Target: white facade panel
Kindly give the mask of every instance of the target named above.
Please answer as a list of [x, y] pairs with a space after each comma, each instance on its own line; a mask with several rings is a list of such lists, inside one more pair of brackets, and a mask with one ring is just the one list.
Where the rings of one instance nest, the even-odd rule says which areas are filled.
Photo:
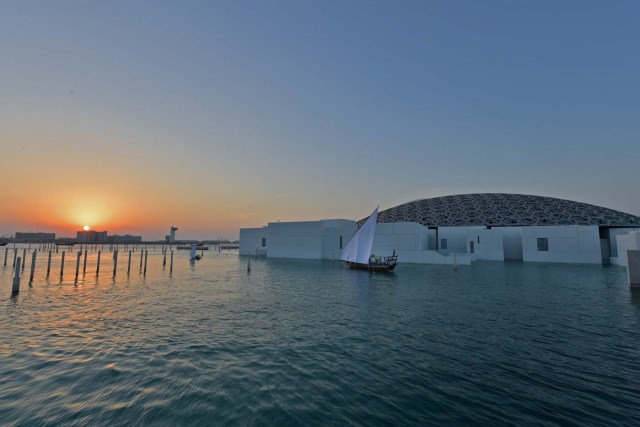
[[257, 254], [262, 256], [266, 255], [266, 246], [262, 247], [263, 238], [267, 239], [267, 227], [263, 227], [259, 228], [250, 228], [240, 229], [239, 255], [255, 255]]
[[522, 246], [523, 232], [522, 227], [505, 227], [501, 228], [503, 243], [503, 255], [505, 260], [514, 261], [523, 261], [523, 250]]
[[632, 231], [625, 234], [616, 234], [617, 257], [611, 257], [611, 264], [621, 265], [627, 267], [628, 262], [627, 257], [627, 251], [632, 250], [640, 250], [640, 231]]
[[268, 235], [267, 256], [277, 258], [292, 258], [315, 259], [321, 259], [321, 230], [320, 221], [308, 221], [306, 222], [281, 222], [268, 224]]
[[342, 249], [346, 245], [357, 229], [356, 223], [354, 221], [346, 220], [323, 220], [321, 223], [321, 230], [322, 240], [321, 255], [323, 259], [339, 259], [341, 254]]
[[[586, 226], [570, 225], [568, 226], [540, 226], [522, 227], [522, 238], [523, 258], [524, 262], [546, 262], [602, 264], [602, 257], [600, 247], [599, 226]], [[546, 239], [547, 250], [541, 250], [538, 245], [538, 239]]]
[[608, 233], [610, 245], [610, 251], [611, 257], [618, 257], [617, 240], [617, 235], [625, 235], [632, 231], [640, 231], [640, 228], [613, 228], [608, 230]]

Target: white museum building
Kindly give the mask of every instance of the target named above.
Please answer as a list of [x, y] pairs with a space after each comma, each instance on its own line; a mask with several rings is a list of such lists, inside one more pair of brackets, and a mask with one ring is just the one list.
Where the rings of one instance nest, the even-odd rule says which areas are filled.
[[[475, 261], [512, 261], [626, 265], [626, 250], [640, 249], [640, 217], [598, 206], [555, 198], [518, 194], [483, 193], [439, 197], [413, 201], [379, 212], [372, 252], [378, 256], [389, 256], [395, 251], [399, 263], [452, 264], [470, 264]], [[292, 222], [275, 222], [259, 228], [244, 228], [240, 230], [240, 254], [264, 256], [272, 258], [340, 259], [342, 249], [366, 218], [356, 221], [344, 219]]]

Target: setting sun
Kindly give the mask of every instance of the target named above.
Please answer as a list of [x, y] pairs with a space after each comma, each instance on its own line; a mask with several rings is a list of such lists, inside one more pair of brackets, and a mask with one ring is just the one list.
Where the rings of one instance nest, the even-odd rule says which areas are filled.
[[85, 225], [83, 228], [84, 231], [87, 231], [91, 228], [87, 225]]

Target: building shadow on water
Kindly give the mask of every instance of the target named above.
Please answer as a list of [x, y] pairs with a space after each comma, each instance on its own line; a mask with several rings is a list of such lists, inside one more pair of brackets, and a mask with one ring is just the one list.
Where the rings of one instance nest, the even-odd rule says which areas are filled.
[[640, 287], [631, 287], [629, 288], [630, 294], [630, 300], [633, 305], [635, 305], [640, 306]]

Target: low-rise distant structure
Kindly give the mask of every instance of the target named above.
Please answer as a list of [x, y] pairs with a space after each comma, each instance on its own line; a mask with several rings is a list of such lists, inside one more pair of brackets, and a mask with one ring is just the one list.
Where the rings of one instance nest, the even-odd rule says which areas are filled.
[[136, 236], [130, 235], [126, 234], [128, 235], [116, 235], [108, 236], [107, 238], [107, 242], [109, 243], [118, 244], [141, 243], [142, 241], [142, 236]]
[[142, 243], [142, 236], [126, 235], [113, 235], [109, 236], [107, 231], [98, 231], [88, 230], [86, 231], [78, 231], [76, 239], [78, 243], [87, 244], [103, 244], [107, 243], [112, 244]]
[[84, 231], [78, 231], [76, 239], [78, 243], [107, 243], [107, 231], [82, 230]]
[[56, 240], [55, 233], [37, 232], [16, 232], [14, 241], [17, 243], [41, 243], [52, 242]]
[[55, 243], [59, 245], [68, 245], [72, 246], [77, 243], [78, 243], [76, 238], [66, 237], [57, 238]]
[[179, 229], [177, 227], [171, 226], [170, 230], [170, 234], [165, 236], [165, 238], [166, 242], [173, 243], [177, 240], [175, 239], [176, 235], [176, 231]]

